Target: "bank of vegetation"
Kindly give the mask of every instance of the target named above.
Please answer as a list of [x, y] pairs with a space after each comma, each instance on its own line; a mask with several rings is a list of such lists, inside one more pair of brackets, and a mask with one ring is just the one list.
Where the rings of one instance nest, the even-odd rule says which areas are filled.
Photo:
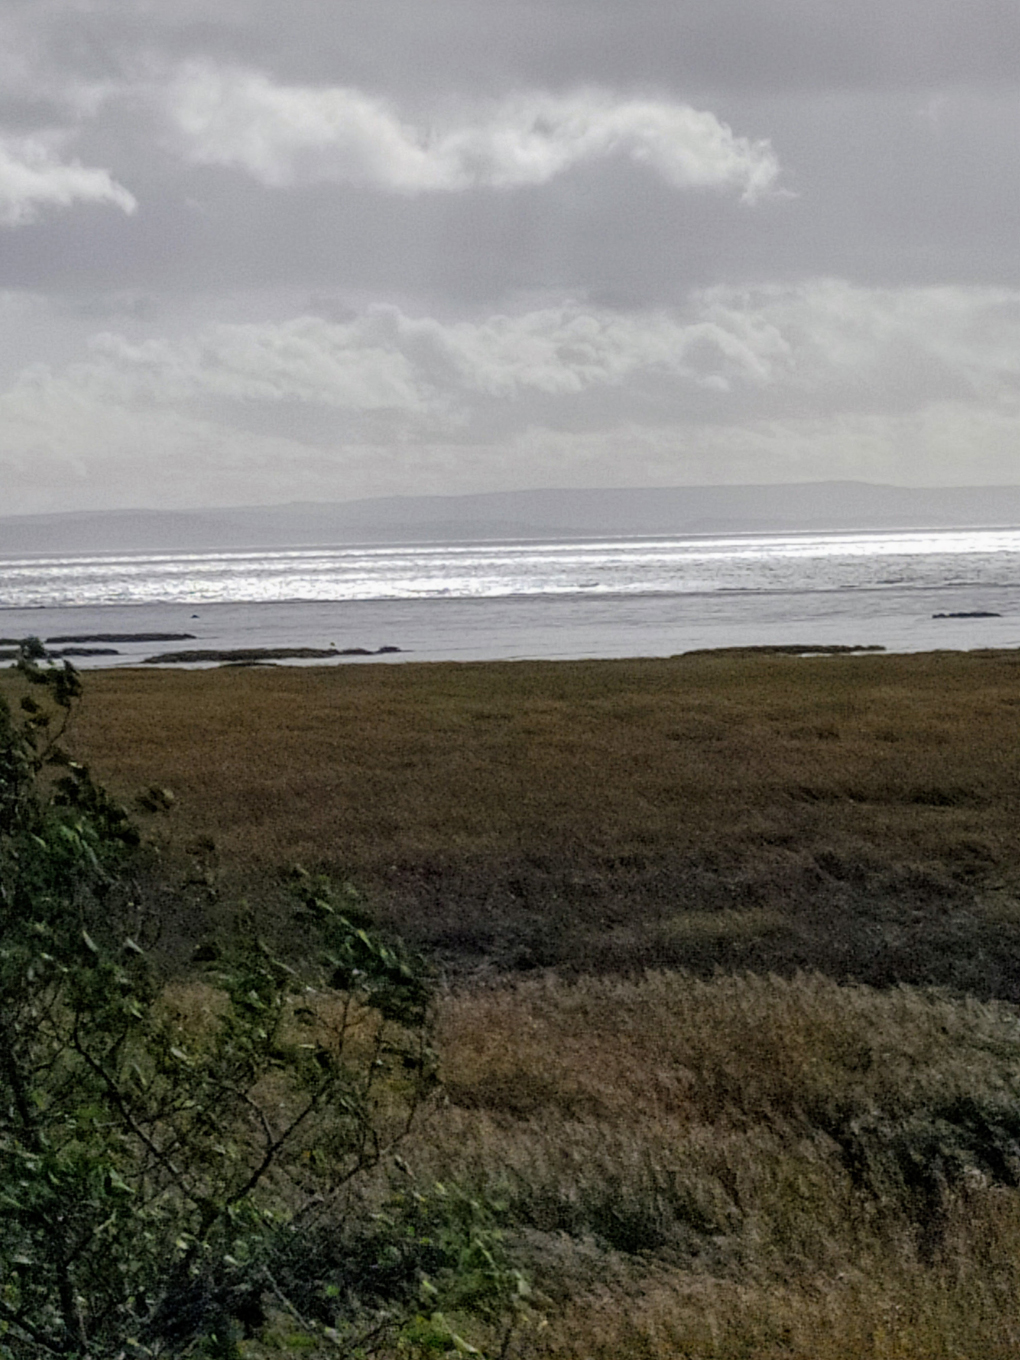
[[[1017, 852], [1019, 667], [1013, 653], [912, 657], [705, 656], [667, 661], [93, 675], [65, 744], [123, 804], [142, 827], [142, 843], [98, 894], [90, 948], [75, 917], [69, 972], [128, 967], [121, 989], [143, 1013], [117, 1052], [150, 1047], [140, 1066], [215, 1115], [159, 1125], [165, 1105], [148, 1106], [160, 1137], [181, 1138], [195, 1160], [188, 1186], [162, 1184], [160, 1231], [180, 1236], [129, 1249], [165, 1283], [147, 1287], [126, 1353], [457, 1354], [552, 1357], [1006, 1357], [1020, 1345], [1020, 903]], [[41, 1341], [10, 1321], [28, 1272], [5, 1236], [6, 1345], [15, 1356], [78, 1352], [55, 1313]], [[141, 1172], [127, 1149], [101, 1191], [123, 1206], [82, 1230], [125, 1232]], [[114, 956], [116, 911], [141, 913], [145, 965]], [[316, 1106], [271, 1169], [248, 1181], [312, 1092]], [[45, 813], [59, 824], [89, 801], [81, 793]], [[250, 1051], [243, 1089], [223, 1052]], [[193, 1320], [176, 1334], [159, 1320], [180, 1313]], [[387, 1025], [383, 1067], [370, 1044]]]

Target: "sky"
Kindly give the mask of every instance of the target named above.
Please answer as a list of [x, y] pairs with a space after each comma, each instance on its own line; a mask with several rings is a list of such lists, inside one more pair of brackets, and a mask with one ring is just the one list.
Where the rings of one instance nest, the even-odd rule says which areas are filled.
[[855, 479], [908, 486], [1020, 483], [1020, 4], [1008, 0], [494, 0], [20, 0], [0, 0], [0, 514], [135, 507], [185, 508], [550, 487], [666, 486]]

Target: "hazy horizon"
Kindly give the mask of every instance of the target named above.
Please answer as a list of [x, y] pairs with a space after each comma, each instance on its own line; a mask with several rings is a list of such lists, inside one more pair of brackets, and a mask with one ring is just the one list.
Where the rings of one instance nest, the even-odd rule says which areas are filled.
[[538, 489], [456, 495], [385, 497], [339, 502], [293, 502], [273, 506], [209, 507], [169, 510], [140, 508], [0, 517], [0, 556], [54, 552], [176, 551], [303, 547], [325, 544], [447, 542], [544, 539], [679, 537], [712, 534], [765, 534], [1020, 526], [1020, 486], [913, 488], [855, 482], [731, 486]]
[[316, 500], [285, 499], [183, 504], [169, 508], [154, 504], [138, 503], [98, 510], [86, 509], [0, 513], [0, 521], [33, 518], [52, 518], [85, 514], [121, 515], [136, 513], [176, 513], [266, 511], [305, 507], [351, 506], [403, 501], [437, 502], [443, 500], [467, 501], [480, 498], [557, 496], [563, 494], [583, 496], [665, 492], [742, 492], [764, 488], [779, 490], [787, 488], [862, 488], [910, 494], [974, 492], [990, 494], [1001, 491], [1020, 491], [1020, 480], [995, 483], [951, 483], [911, 484], [853, 478], [815, 479], [806, 478], [790, 481], [671, 483], [648, 485], [570, 485], [526, 486], [512, 488], [496, 487], [482, 491], [377, 494], [369, 496], [355, 495]]

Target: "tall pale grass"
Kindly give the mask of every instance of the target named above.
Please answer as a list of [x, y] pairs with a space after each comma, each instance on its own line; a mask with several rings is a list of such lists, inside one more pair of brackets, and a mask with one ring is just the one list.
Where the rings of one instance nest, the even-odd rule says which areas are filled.
[[[1014, 1009], [908, 989], [879, 992], [811, 977], [698, 979], [660, 974], [630, 984], [588, 979], [571, 986], [550, 979], [449, 999], [444, 1003], [440, 1045], [446, 1097], [421, 1127], [409, 1154], [420, 1176], [452, 1180], [504, 1201], [516, 1241], [548, 1300], [549, 1327], [519, 1339], [522, 1354], [578, 1360], [766, 1357], [843, 1358], [1006, 1357], [1020, 1341], [1020, 1149], [1005, 1137], [999, 1169], [952, 1124], [962, 1111], [985, 1111], [989, 1122], [1020, 1098], [1020, 1018]], [[948, 1159], [922, 1194], [910, 1179], [911, 1156], [928, 1157], [941, 1138]], [[865, 1159], [864, 1174], [847, 1156], [855, 1148]]]

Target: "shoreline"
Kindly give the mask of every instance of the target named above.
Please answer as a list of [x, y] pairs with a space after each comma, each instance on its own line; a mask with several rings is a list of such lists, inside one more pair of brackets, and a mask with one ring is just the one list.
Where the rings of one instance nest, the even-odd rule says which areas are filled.
[[[878, 645], [890, 654], [1020, 648], [1020, 583], [1014, 586], [918, 588], [867, 591], [608, 596], [595, 594], [373, 601], [276, 603], [70, 606], [65, 608], [0, 609], [0, 637], [191, 633], [188, 650], [212, 652], [315, 648], [327, 652], [358, 651], [344, 659], [352, 663], [427, 661], [569, 660], [669, 656], [725, 647]], [[82, 658], [82, 669], [141, 665], [161, 649], [140, 643], [124, 643], [119, 657]], [[401, 651], [379, 656], [382, 647], [398, 647]]]
[[[284, 648], [198, 649], [128, 660], [109, 647], [46, 648], [45, 660], [70, 660], [75, 668], [93, 673], [112, 672], [190, 671], [247, 666], [286, 666], [305, 669], [335, 670], [333, 663], [401, 663], [434, 666], [483, 666], [584, 663], [588, 664], [691, 660], [714, 657], [740, 659], [779, 657], [799, 659], [868, 657], [873, 658], [914, 657], [920, 660], [943, 656], [1010, 657], [1020, 652], [1020, 647], [937, 647], [922, 651], [899, 650], [872, 643], [766, 643], [695, 648], [667, 655], [518, 657], [494, 657], [463, 659], [423, 658], [404, 648], [388, 644], [375, 649], [352, 647], [339, 649], [303, 647]], [[0, 649], [0, 664], [17, 660], [16, 649]], [[18, 640], [0, 639], [0, 645]]]

